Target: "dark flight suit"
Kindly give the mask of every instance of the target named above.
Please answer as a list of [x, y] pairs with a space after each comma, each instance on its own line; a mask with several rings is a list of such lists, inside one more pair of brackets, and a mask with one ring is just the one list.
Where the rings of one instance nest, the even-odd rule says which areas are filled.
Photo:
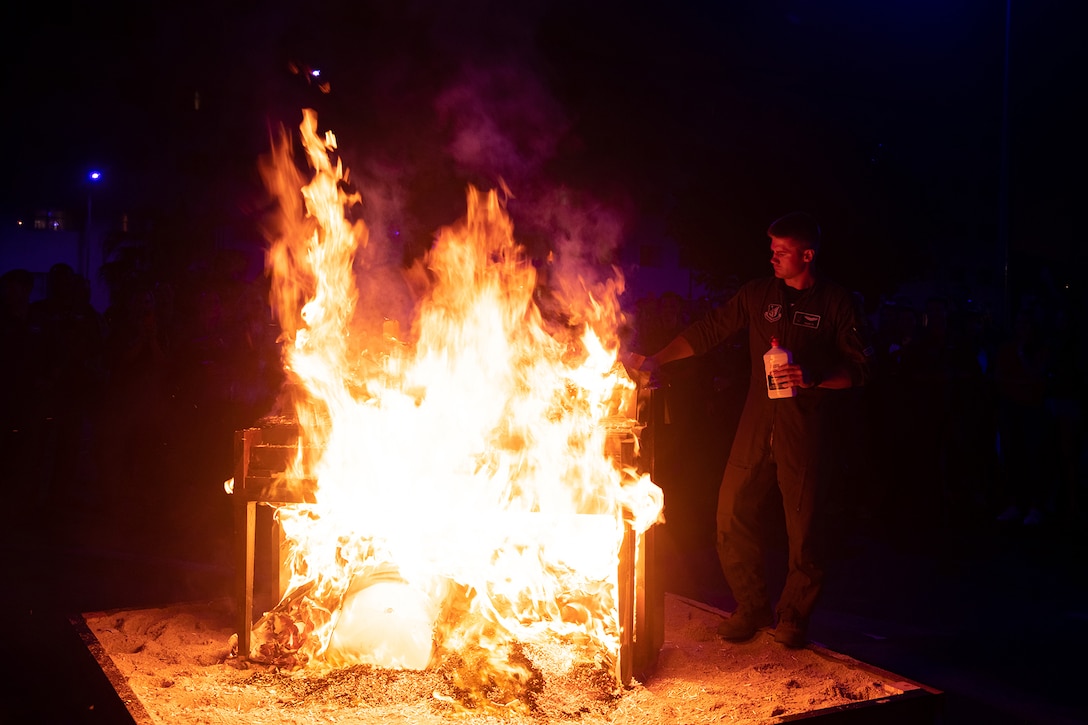
[[824, 574], [820, 543], [821, 505], [827, 491], [824, 448], [832, 397], [844, 392], [819, 388], [800, 389], [795, 397], [779, 399], [768, 398], [762, 355], [770, 348], [772, 335], [793, 354], [793, 361], [822, 381], [836, 365], [849, 368], [855, 386], [868, 378], [868, 359], [872, 352], [860, 335], [861, 323], [855, 300], [847, 289], [821, 278], [808, 290], [788, 290], [782, 280], [772, 277], [746, 283], [731, 300], [681, 333], [698, 355], [705, 352], [736, 332], [747, 327], [752, 366], [749, 390], [720, 488], [717, 516], [717, 547], [722, 569], [740, 609], [756, 612], [769, 608], [759, 525], [759, 509], [776, 477], [782, 498], [789, 545], [788, 575], [777, 608], [780, 617], [791, 617], [807, 623], [819, 594]]

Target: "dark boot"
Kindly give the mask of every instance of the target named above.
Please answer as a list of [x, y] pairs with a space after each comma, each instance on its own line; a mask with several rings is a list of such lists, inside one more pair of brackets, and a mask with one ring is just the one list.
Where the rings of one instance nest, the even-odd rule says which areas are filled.
[[787, 608], [779, 612], [778, 621], [775, 631], [775, 641], [791, 649], [798, 649], [805, 646], [807, 639], [808, 620], [791, 608]]
[[759, 629], [770, 626], [774, 621], [769, 606], [760, 608], [754, 609], [739, 607], [731, 616], [720, 623], [717, 629], [717, 633], [726, 640], [736, 642], [751, 639]]

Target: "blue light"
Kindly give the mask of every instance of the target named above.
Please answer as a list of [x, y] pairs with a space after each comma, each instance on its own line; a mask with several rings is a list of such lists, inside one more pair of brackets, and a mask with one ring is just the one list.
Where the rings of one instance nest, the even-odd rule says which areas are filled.
[[311, 70], [311, 75], [314, 77], [318, 77], [321, 75], [321, 71], [318, 69], [315, 69]]
[[89, 179], [93, 181], [97, 181], [101, 179], [102, 174], [98, 171], [91, 171], [89, 174]]

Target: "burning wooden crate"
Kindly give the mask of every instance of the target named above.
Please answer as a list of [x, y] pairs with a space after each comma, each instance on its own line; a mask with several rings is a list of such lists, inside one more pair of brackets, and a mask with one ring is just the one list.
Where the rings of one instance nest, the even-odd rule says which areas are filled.
[[[283, 533], [272, 515], [273, 507], [313, 502], [313, 490], [297, 486], [292, 491], [283, 484], [283, 472], [298, 449], [297, 425], [289, 420], [267, 419], [260, 426], [236, 432], [234, 488], [238, 573], [238, 653], [249, 654], [254, 646], [254, 629], [260, 630], [270, 611], [288, 595]], [[634, 678], [644, 678], [654, 665], [664, 638], [663, 610], [664, 592], [653, 565], [653, 527], [639, 533], [626, 524], [617, 564], [619, 651], [614, 671], [618, 681], [626, 685]], [[352, 590], [353, 605], [337, 627], [355, 630], [348, 638], [357, 646], [397, 651], [389, 663], [423, 670], [431, 654], [431, 625], [419, 602], [410, 595], [392, 568], [373, 572]], [[636, 466], [637, 442], [631, 420], [609, 420], [606, 451], [619, 465]], [[548, 526], [549, 517], [523, 514], [506, 516], [512, 532]], [[608, 516], [578, 514], [576, 527], [587, 529], [609, 526]]]

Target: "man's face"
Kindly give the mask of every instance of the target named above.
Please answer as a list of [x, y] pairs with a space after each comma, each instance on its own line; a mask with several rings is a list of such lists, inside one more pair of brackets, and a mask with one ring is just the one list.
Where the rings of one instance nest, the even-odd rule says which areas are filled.
[[776, 237], [772, 236], [770, 245], [771, 253], [771, 262], [776, 277], [785, 280], [793, 279], [806, 271], [813, 258], [813, 250], [804, 248], [801, 244], [790, 239]]

